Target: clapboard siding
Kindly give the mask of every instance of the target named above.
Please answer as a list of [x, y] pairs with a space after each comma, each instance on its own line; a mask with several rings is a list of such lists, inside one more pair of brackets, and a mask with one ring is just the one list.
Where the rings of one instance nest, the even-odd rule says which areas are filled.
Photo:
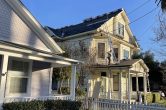
[[43, 96], [48, 96], [49, 94], [49, 90], [50, 74], [50, 70], [51, 72], [50, 65], [51, 67], [50, 63], [41, 62], [37, 61], [34, 61], [33, 64], [32, 72], [31, 87], [31, 95], [32, 97]]
[[0, 40], [2, 40], [6, 41], [23, 45], [32, 47], [33, 48], [39, 49], [45, 51], [50, 52], [50, 51], [45, 45], [30, 28], [26, 25], [12, 9], [4, 0], [0, 0]]

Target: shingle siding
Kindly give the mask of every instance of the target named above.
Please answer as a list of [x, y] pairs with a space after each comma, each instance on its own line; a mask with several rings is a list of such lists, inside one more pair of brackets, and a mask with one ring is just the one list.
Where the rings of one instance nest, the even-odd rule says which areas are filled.
[[51, 51], [45, 46], [45, 45], [30, 28], [26, 25], [12, 9], [4, 0], [0, 0], [0, 40], [2, 40], [6, 41], [23, 45], [32, 47], [37, 49], [42, 50], [49, 52]]

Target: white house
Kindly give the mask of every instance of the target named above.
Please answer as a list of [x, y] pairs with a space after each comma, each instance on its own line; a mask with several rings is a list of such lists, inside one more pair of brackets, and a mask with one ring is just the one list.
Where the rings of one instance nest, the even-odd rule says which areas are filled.
[[[20, 0], [0, 0], [0, 64], [1, 62], [0, 69], [0, 104], [15, 101], [24, 101], [34, 99], [44, 100], [49, 99], [68, 99], [75, 100], [75, 84], [76, 70], [76, 66], [79, 62], [79, 61], [59, 56], [59, 54], [64, 53], [64, 52], [56, 43], [47, 33], [40, 24], [31, 14], [25, 7]], [[52, 74], [52, 69], [55, 67], [61, 67], [64, 66], [70, 66], [72, 67], [70, 95], [66, 96], [52, 96], [51, 92]]]

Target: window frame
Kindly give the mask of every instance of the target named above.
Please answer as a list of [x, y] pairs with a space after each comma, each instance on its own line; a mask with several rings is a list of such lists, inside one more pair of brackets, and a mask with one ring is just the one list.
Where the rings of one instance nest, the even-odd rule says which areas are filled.
[[[104, 42], [98, 42], [97, 45], [97, 55], [99, 59], [105, 59], [106, 55], [106, 43]], [[104, 44], [104, 57], [99, 57], [99, 44]]]
[[[130, 59], [130, 52], [128, 50], [124, 49], [123, 50], [123, 59]], [[128, 54], [128, 58], [127, 58], [125, 53], [127, 52]]]
[[[17, 58], [10, 58], [9, 60], [7, 76], [7, 85], [6, 92], [6, 96], [13, 97], [19, 97], [30, 96], [31, 94], [31, 84], [32, 70], [32, 65], [33, 61], [32, 60]], [[27, 88], [25, 93], [12, 93], [10, 92], [10, 88], [11, 78], [25, 78], [27, 79], [27, 83], [26, 88]], [[12, 65], [12, 61], [26, 62], [28, 63], [28, 67], [27, 76], [21, 75], [23, 76], [19, 75], [12, 75], [10, 74], [17, 72], [15, 71], [9, 70], [13, 67], [11, 67]]]
[[117, 25], [119, 26], [117, 26], [118, 28], [117, 32], [118, 36], [122, 37], [123, 39], [124, 37], [125, 25], [119, 22], [118, 23]]
[[[119, 83], [120, 85], [119, 80], [119, 74], [115, 74], [111, 77], [113, 77], [113, 91], [117, 92], [118, 91], [119, 91]], [[114, 81], [114, 77], [116, 76], [118, 80], [117, 83], [118, 88], [117, 86], [118, 89], [115, 90], [114, 87], [115, 87], [114, 84], [115, 86]]]

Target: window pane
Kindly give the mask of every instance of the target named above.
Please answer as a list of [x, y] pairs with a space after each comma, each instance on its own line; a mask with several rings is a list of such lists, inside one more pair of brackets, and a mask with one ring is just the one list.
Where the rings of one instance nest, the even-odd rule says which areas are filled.
[[9, 93], [26, 93], [27, 92], [27, 88], [28, 80], [27, 78], [21, 78], [11, 77], [10, 80], [10, 88]]
[[98, 58], [105, 58], [105, 43], [98, 43]]
[[118, 48], [114, 48], [115, 57], [118, 59]]
[[29, 63], [28, 62], [24, 62], [20, 61], [12, 60], [11, 65], [11, 69], [9, 70], [13, 71], [17, 71], [14, 73], [13, 72], [14, 75], [21, 76], [28, 76]]
[[113, 75], [113, 89], [114, 91], [118, 91], [119, 89], [119, 75]]
[[118, 23], [118, 34], [122, 36], [124, 36], [124, 25], [120, 23]]
[[129, 59], [129, 51], [125, 50], [124, 51], [124, 59]]

